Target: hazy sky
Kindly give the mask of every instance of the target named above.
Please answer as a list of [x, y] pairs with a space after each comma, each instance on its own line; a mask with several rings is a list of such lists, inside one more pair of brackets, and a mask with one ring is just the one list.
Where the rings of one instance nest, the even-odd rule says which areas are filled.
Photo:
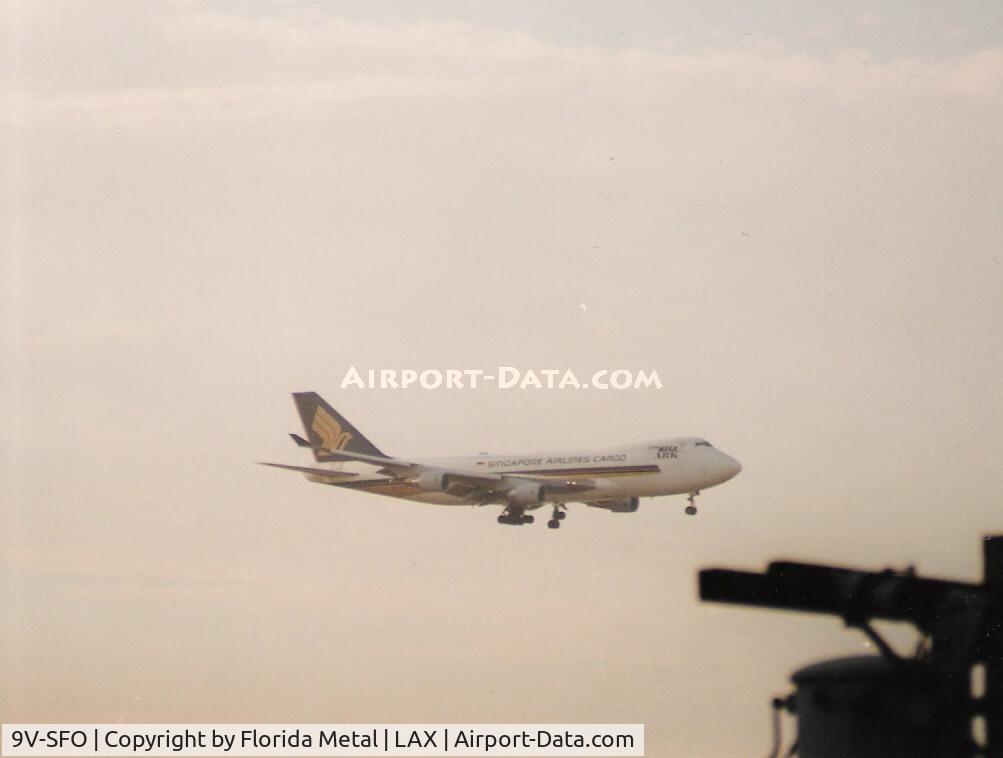
[[[778, 556], [877, 567], [915, 563], [923, 573], [976, 578], [982, 533], [1003, 531], [1003, 194], [1003, 14], [998, 3], [423, 3], [143, 3], [8, 2], [3, 5], [3, 245], [0, 299], [0, 453], [3, 463], [0, 607], [0, 720], [39, 722], [646, 722], [649, 755], [752, 755], [768, 748], [768, 700], [800, 664], [864, 648], [839, 621], [703, 605], [696, 600], [696, 570], [716, 564], [758, 569]], [[385, 451], [404, 456], [576, 448], [690, 434], [705, 436], [745, 464], [739, 478], [703, 494], [695, 520], [682, 515], [683, 498], [646, 500], [633, 516], [573, 507], [563, 529], [498, 527], [493, 509], [438, 508], [321, 487], [254, 461], [307, 462], [285, 435], [299, 426], [289, 391], [317, 389]], [[639, 392], [368, 392], [338, 388], [347, 367], [490, 367], [498, 366], [657, 369], [665, 389]]]

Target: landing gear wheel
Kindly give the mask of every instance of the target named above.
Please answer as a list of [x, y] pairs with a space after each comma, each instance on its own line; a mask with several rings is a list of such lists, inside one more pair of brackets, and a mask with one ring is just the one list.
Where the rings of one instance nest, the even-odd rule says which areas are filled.
[[566, 512], [562, 511], [556, 511], [555, 516], [553, 517], [559, 521], [563, 521], [566, 517], [567, 516]]
[[548, 521], [547, 526], [551, 529], [558, 529], [561, 523], [560, 520], [555, 518]]
[[500, 524], [517, 526], [527, 523], [532, 523], [532, 517], [517, 513], [513, 513], [506, 511], [499, 515], [496, 521]]
[[697, 507], [693, 504], [686, 506], [685, 511], [686, 515], [692, 516], [697, 514]]
[[533, 524], [535, 520], [533, 515], [523, 515], [521, 520], [523, 524]]

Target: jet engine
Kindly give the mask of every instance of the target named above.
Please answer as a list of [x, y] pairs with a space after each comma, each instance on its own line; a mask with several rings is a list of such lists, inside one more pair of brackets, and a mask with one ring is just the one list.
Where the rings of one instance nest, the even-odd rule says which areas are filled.
[[587, 502], [586, 505], [593, 507], [605, 509], [615, 513], [632, 513], [638, 511], [639, 507], [639, 498], [633, 497], [631, 498], [623, 498], [619, 499], [594, 502]]
[[418, 477], [415, 483], [418, 488], [425, 492], [447, 492], [451, 483], [450, 478], [448, 473], [439, 471], [430, 471], [422, 474]]
[[514, 504], [523, 507], [529, 507], [538, 505], [544, 502], [545, 496], [545, 487], [542, 485], [530, 484], [524, 484], [509, 492], [507, 496], [509, 501]]

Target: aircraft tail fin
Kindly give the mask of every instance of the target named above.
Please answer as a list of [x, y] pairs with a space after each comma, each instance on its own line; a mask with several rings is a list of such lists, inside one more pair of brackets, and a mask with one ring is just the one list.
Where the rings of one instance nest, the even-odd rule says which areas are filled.
[[[299, 392], [292, 394], [310, 445], [335, 450], [339, 450], [383, 457], [387, 457], [348, 421], [335, 410], [317, 392]], [[319, 462], [339, 460], [333, 456], [314, 448], [314, 457]]]

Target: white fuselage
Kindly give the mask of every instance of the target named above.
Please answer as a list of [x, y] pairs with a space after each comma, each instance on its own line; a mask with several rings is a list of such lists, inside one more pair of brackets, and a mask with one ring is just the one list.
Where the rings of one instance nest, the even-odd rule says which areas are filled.
[[[627, 446], [578, 450], [572, 452], [474, 456], [451, 458], [425, 459], [415, 462], [439, 468], [496, 475], [508, 474], [566, 484], [581, 480], [595, 483], [595, 488], [586, 494], [562, 492], [556, 487], [544, 502], [557, 503], [610, 500], [626, 498], [694, 493], [729, 480], [742, 470], [738, 461], [698, 438], [675, 438]], [[444, 492], [419, 490], [413, 483], [393, 477], [364, 474], [354, 481], [339, 482], [338, 486], [428, 503], [448, 505], [467, 505], [484, 502], [476, 497], [454, 495]], [[355, 470], [354, 466], [334, 464], [338, 470]], [[526, 506], [531, 510], [545, 503]]]

